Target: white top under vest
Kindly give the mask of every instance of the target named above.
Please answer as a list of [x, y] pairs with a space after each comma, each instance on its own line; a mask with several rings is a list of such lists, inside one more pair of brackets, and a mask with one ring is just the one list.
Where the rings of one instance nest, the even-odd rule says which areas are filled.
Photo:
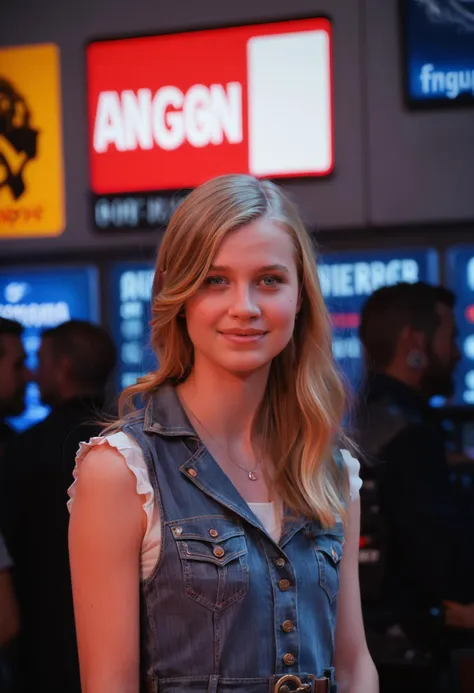
[[[147, 518], [146, 531], [142, 542], [140, 566], [142, 579], [149, 577], [153, 571], [159, 556], [161, 537], [161, 527], [159, 511], [154, 499], [154, 491], [151, 484], [146, 463], [140, 447], [134, 439], [121, 431], [107, 436], [91, 438], [89, 442], [81, 442], [76, 458], [76, 465], [73, 473], [74, 481], [68, 491], [69, 496], [68, 507], [70, 511], [74, 499], [76, 482], [82, 461], [92, 447], [107, 444], [116, 449], [123, 457], [127, 466], [136, 478], [136, 492], [144, 497], [143, 509]], [[281, 531], [281, 520], [277, 504], [273, 502], [266, 503], [248, 503], [249, 507], [262, 524], [269, 535], [278, 542]], [[346, 450], [340, 450], [349, 472], [351, 501], [357, 500], [362, 482], [359, 475], [360, 466], [358, 461]]]

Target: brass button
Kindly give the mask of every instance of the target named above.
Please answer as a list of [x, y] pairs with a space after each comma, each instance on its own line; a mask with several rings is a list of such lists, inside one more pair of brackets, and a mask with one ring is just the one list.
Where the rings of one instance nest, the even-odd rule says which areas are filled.
[[219, 534], [217, 530], [213, 529], [210, 529], [209, 531], [209, 535], [214, 538], [218, 537]]
[[288, 653], [283, 656], [283, 663], [287, 666], [292, 666], [295, 662], [295, 658], [293, 654], [289, 653]]
[[338, 557], [337, 551], [336, 550], [334, 546], [332, 549], [332, 554], [334, 561], [337, 561]]
[[283, 579], [279, 581], [278, 585], [281, 591], [287, 591], [291, 586], [291, 585], [290, 581], [286, 579]]
[[278, 568], [282, 568], [285, 566], [286, 562], [284, 558], [280, 557], [281, 558], [276, 559], [275, 563]]
[[192, 468], [191, 468], [187, 470], [189, 475], [194, 478], [198, 477], [197, 476], [197, 471]]
[[218, 558], [222, 558], [224, 556], [225, 552], [225, 550], [220, 546], [216, 546], [213, 550], [214, 555]]
[[291, 620], [287, 620], [283, 622], [281, 626], [282, 630], [287, 633], [292, 632], [294, 628], [294, 625], [292, 621]]
[[183, 531], [182, 527], [175, 527], [173, 530], [174, 535], [177, 536], [181, 536], [183, 532]]

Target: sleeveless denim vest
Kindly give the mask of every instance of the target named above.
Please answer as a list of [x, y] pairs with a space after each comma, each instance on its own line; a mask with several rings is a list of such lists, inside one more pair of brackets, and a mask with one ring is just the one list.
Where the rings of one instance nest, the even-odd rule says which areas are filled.
[[143, 450], [160, 513], [162, 528], [161, 552], [153, 573], [141, 583], [141, 656], [142, 690], [157, 693], [286, 693], [293, 690], [326, 693], [335, 691], [333, 661], [340, 560], [342, 556], [343, 530], [340, 522], [330, 529], [303, 518], [284, 519], [280, 541], [274, 541], [204, 446], [190, 424], [171, 385], [163, 385], [143, 413], [125, 425], [123, 430], [137, 441]]

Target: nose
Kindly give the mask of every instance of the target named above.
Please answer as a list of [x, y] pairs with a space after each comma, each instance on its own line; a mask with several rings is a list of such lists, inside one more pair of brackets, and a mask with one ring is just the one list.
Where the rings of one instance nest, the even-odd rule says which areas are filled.
[[228, 311], [230, 316], [242, 319], [251, 319], [260, 317], [261, 311], [251, 286], [243, 285], [236, 288], [232, 295], [232, 301]]

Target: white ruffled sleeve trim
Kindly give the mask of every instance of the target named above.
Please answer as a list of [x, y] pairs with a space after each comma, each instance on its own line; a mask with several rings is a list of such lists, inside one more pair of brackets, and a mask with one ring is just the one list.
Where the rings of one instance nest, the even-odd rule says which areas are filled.
[[132, 439], [123, 432], [118, 432], [104, 437], [100, 436], [91, 438], [88, 442], [81, 442], [75, 460], [75, 467], [73, 473], [74, 481], [68, 490], [69, 500], [67, 504], [70, 512], [74, 501], [76, 483], [79, 475], [82, 461], [91, 449], [98, 446], [108, 445], [117, 450], [123, 457], [127, 466], [134, 475], [136, 480], [136, 492], [144, 498], [142, 506], [147, 518], [147, 526], [142, 545], [141, 558], [141, 568], [142, 578], [146, 578], [153, 570], [159, 551], [161, 536], [161, 528], [158, 509], [154, 501], [154, 491], [150, 481], [147, 467], [140, 446]]
[[358, 460], [352, 456], [348, 450], [342, 449], [341, 454], [348, 469], [350, 486], [350, 498], [351, 502], [357, 500], [360, 494], [360, 489], [362, 486], [362, 481], [360, 477], [360, 464]]

